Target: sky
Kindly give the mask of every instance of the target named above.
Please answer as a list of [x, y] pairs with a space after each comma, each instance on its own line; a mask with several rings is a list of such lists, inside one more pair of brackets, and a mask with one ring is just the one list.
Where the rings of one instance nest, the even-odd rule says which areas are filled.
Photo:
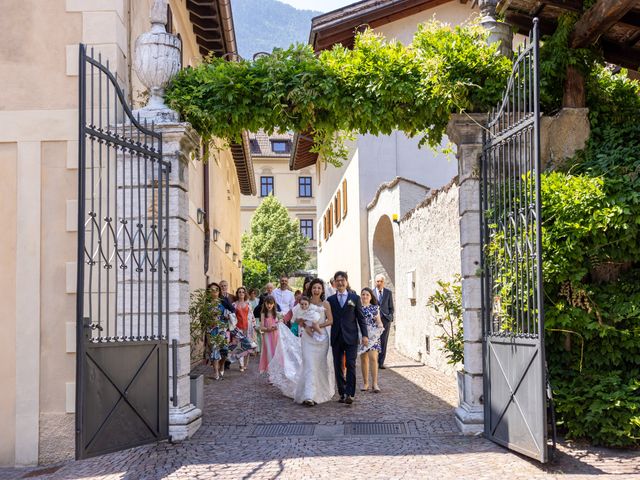
[[278, 0], [284, 3], [288, 4], [298, 9], [311, 10], [326, 12], [331, 11], [356, 2], [357, 0]]

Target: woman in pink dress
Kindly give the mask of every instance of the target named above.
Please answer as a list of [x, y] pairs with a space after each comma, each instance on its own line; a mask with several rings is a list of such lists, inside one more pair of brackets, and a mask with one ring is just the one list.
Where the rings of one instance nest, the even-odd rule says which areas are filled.
[[268, 371], [269, 364], [274, 355], [278, 339], [278, 322], [275, 298], [270, 295], [265, 298], [261, 312], [260, 330], [262, 333], [262, 347], [259, 368], [260, 373], [264, 373]]

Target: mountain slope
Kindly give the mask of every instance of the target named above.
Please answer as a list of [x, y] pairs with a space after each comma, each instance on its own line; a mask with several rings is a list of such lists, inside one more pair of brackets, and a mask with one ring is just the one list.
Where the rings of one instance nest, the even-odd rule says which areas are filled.
[[311, 18], [321, 14], [321, 12], [306, 10], [300, 10], [276, 0], [232, 0], [232, 7], [234, 24], [239, 54], [244, 58], [249, 59], [257, 52], [271, 52], [274, 47], [285, 48], [295, 42], [307, 43], [311, 24]]

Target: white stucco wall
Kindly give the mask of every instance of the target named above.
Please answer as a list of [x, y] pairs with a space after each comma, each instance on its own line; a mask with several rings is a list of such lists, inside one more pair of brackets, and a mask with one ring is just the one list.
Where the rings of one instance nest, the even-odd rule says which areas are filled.
[[[369, 286], [374, 287], [375, 274], [383, 273], [387, 279], [387, 285], [395, 294], [396, 268], [391, 272], [387, 271], [391, 264], [395, 264], [395, 256], [402, 253], [396, 251], [396, 242], [399, 232], [398, 225], [391, 222], [395, 213], [401, 218], [426, 198], [429, 192], [429, 188], [400, 177], [396, 178], [390, 182], [383, 184], [367, 207], [367, 224], [368, 251], [370, 270], [368, 280]], [[392, 223], [393, 239], [387, 239], [385, 224]], [[388, 260], [391, 255], [392, 261]]]
[[477, 7], [471, 8], [476, 2], [467, 2], [465, 5], [457, 1], [451, 1], [447, 3], [415, 14], [375, 28], [374, 31], [382, 34], [389, 40], [394, 39], [399, 41], [404, 44], [411, 43], [418, 24], [426, 22], [434, 18], [442, 22], [454, 25], [460, 24], [478, 15], [480, 10]]
[[[442, 330], [434, 324], [434, 312], [426, 307], [427, 299], [437, 290], [437, 280], [451, 281], [456, 273], [461, 273], [458, 203], [459, 187], [454, 183], [430, 195], [421, 205], [401, 219], [396, 240], [396, 293], [395, 297], [396, 319], [396, 346], [402, 353], [423, 363], [453, 376], [457, 367], [448, 364], [436, 337], [442, 334]], [[415, 269], [415, 301], [409, 298], [408, 274]], [[426, 336], [429, 336], [430, 352], [426, 351]]]
[[[324, 214], [343, 180], [347, 179], [349, 191], [349, 211], [347, 221], [334, 227], [334, 234], [326, 243], [319, 233], [318, 242], [318, 271], [321, 278], [328, 278], [338, 269], [347, 269], [352, 285], [356, 288], [370, 284], [371, 270], [368, 236], [370, 228], [366, 206], [371, 202], [379, 186], [399, 176], [415, 181], [432, 189], [437, 189], [448, 183], [457, 173], [457, 161], [427, 147], [418, 148], [419, 137], [409, 138], [402, 132], [396, 132], [386, 136], [359, 135], [351, 148], [353, 157], [340, 168], [321, 164], [318, 169], [317, 225], [321, 226]], [[374, 30], [383, 34], [389, 39], [396, 39], [404, 43], [410, 43], [418, 25], [434, 17], [442, 21], [454, 24], [462, 23], [478, 13], [478, 8], [471, 8], [471, 2], [464, 4], [454, 1], [378, 27]], [[448, 146], [448, 139], [444, 138], [442, 146]]]
[[362, 208], [360, 204], [359, 177], [360, 159], [354, 144], [352, 145], [350, 158], [340, 169], [329, 165], [320, 167], [322, 180], [318, 188], [318, 202], [317, 219], [318, 225], [323, 225], [323, 217], [338, 190], [342, 191], [342, 181], [347, 180], [348, 211], [346, 216], [342, 218], [339, 225], [333, 225], [333, 234], [326, 241], [321, 229], [318, 239], [318, 276], [326, 281], [339, 269], [348, 272], [350, 285], [356, 290], [363, 286], [362, 265], [362, 258], [368, 263], [368, 258], [362, 254], [362, 241], [366, 242], [366, 232], [362, 236], [361, 229], [363, 224], [362, 215]]

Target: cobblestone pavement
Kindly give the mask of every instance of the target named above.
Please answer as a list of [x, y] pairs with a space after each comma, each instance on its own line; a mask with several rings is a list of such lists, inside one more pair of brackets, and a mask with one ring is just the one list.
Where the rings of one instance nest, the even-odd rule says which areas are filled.
[[[481, 437], [466, 437], [458, 435], [452, 412], [458, 398], [455, 381], [392, 351], [388, 357], [390, 368], [381, 371], [380, 394], [358, 392], [355, 404], [349, 407], [334, 401], [311, 408], [297, 405], [282, 396], [257, 373], [257, 359], [253, 359], [248, 372], [241, 374], [234, 365], [221, 382], [206, 379], [204, 423], [192, 440], [175, 445], [164, 443], [137, 448], [88, 460], [29, 470], [0, 470], [0, 479], [39, 478], [58, 480], [85, 478], [100, 479], [265, 479], [272, 478], [295, 479], [400, 479], [447, 478], [466, 479], [495, 478], [525, 479], [538, 478], [591, 478], [595, 475], [613, 478], [640, 478], [640, 452], [560, 446], [556, 461], [546, 466], [512, 453]], [[350, 422], [393, 422], [397, 431], [392, 435], [364, 435], [347, 432]], [[271, 436], [259, 430], [275, 423], [295, 424], [299, 435]]]

